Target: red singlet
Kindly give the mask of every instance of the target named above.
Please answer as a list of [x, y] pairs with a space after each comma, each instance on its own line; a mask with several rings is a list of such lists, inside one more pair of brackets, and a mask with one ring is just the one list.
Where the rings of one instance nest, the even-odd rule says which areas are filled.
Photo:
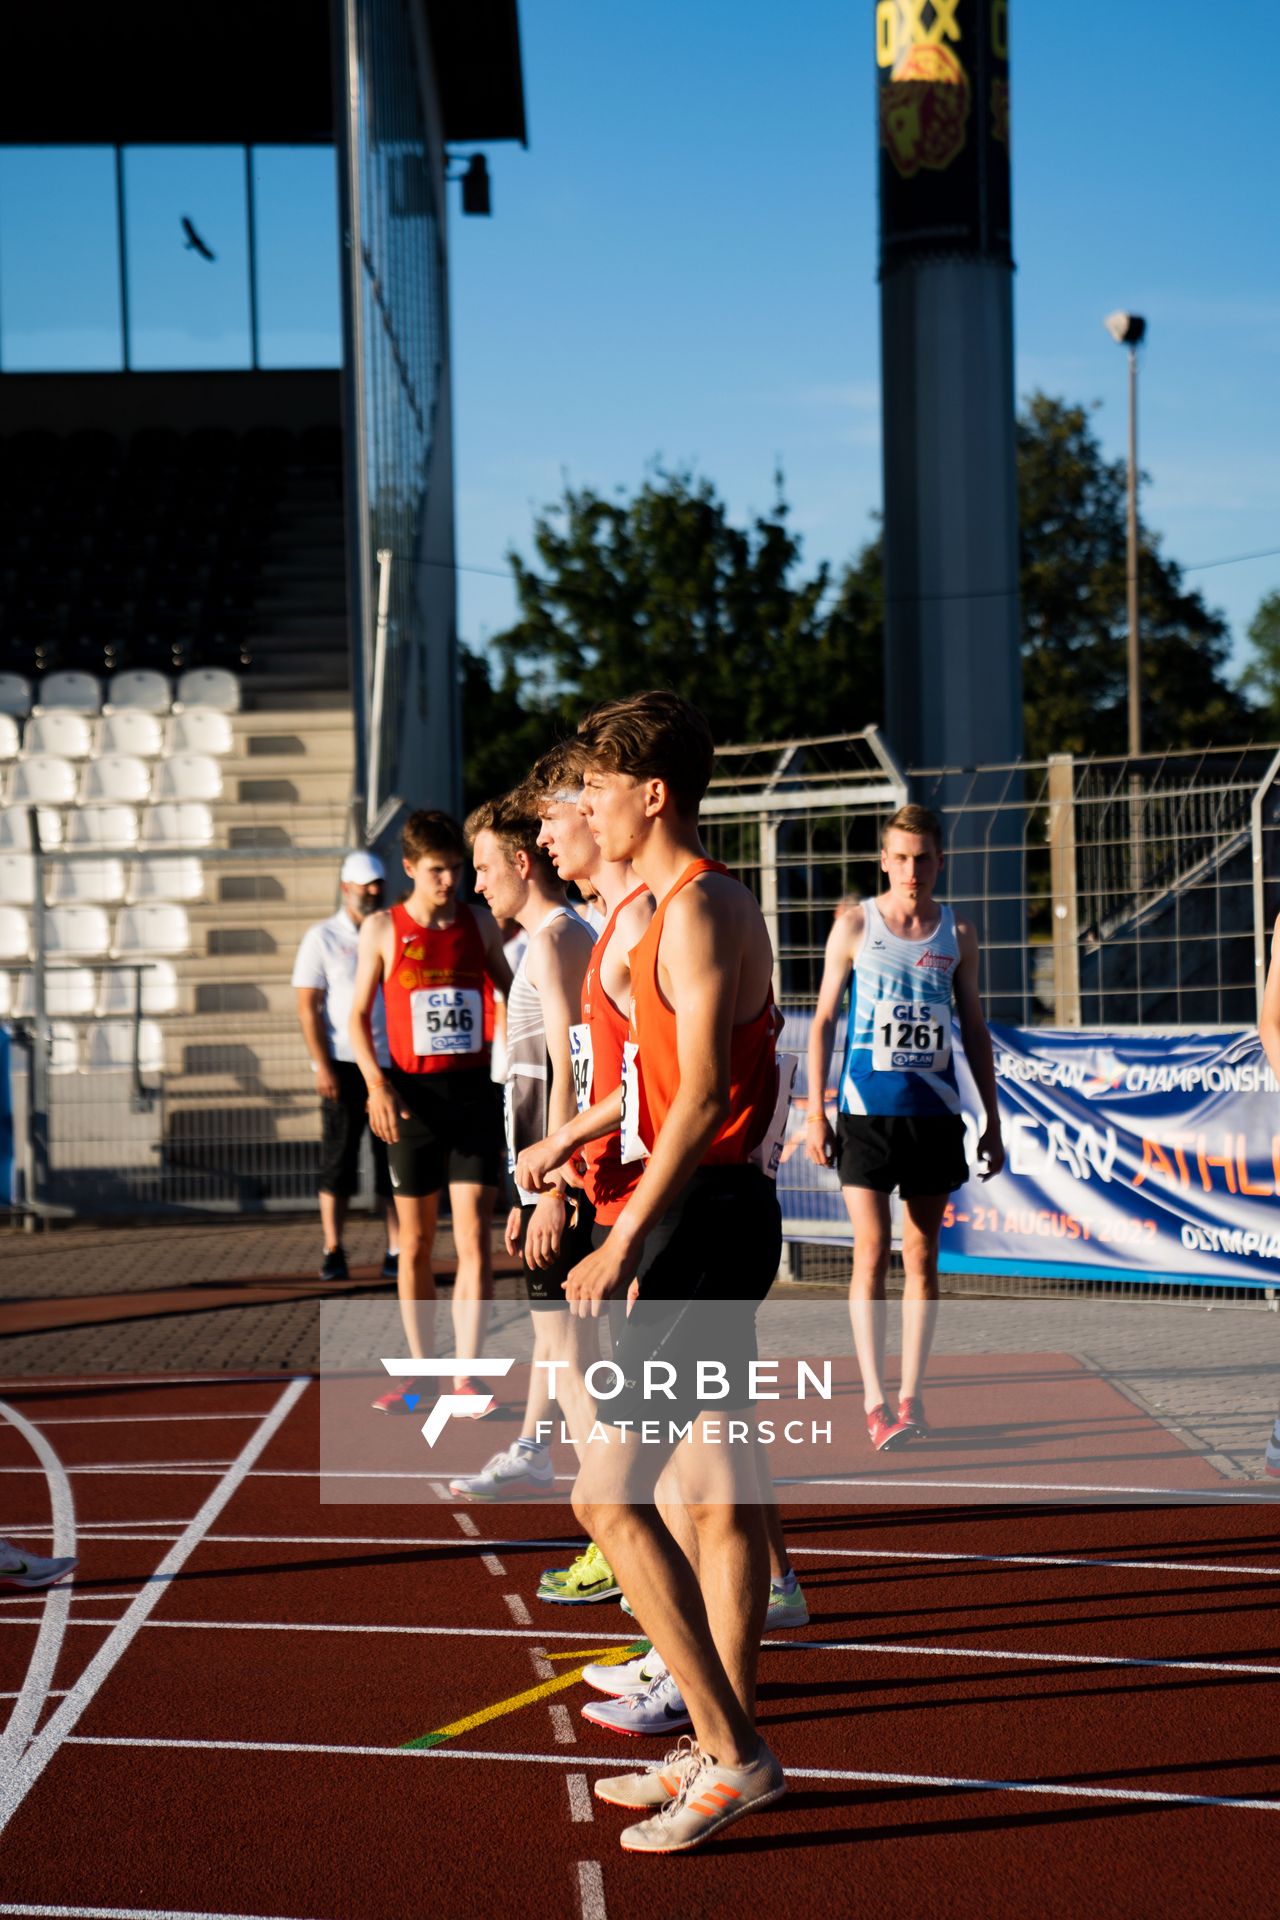
[[[613, 1091], [621, 1083], [624, 1046], [629, 1036], [629, 1021], [608, 996], [600, 980], [600, 960], [614, 934], [618, 917], [623, 909], [648, 890], [643, 883], [617, 905], [598, 938], [580, 991], [582, 1024], [588, 1029], [589, 1053], [581, 1047], [581, 1029], [574, 1036], [575, 1089], [583, 1110]], [[587, 1165], [586, 1189], [599, 1223], [612, 1226], [637, 1185], [643, 1171], [643, 1163], [622, 1164], [620, 1135], [617, 1131], [587, 1143], [582, 1152]]]
[[[729, 874], [725, 865], [705, 859], [692, 860], [659, 905], [644, 935], [631, 954], [631, 1038], [638, 1050], [640, 1104], [639, 1123], [643, 1141], [651, 1148], [666, 1118], [679, 1086], [675, 1012], [663, 998], [658, 982], [658, 956], [667, 907], [677, 892], [703, 873]], [[778, 1095], [776, 1040], [782, 1026], [770, 990], [758, 1015], [733, 1029], [731, 1041], [729, 1113], [702, 1157], [701, 1165], [746, 1164], [768, 1130]]]
[[400, 903], [391, 909], [396, 951], [393, 964], [383, 981], [389, 1047], [394, 1067], [405, 1073], [435, 1073], [488, 1067], [491, 993], [484, 945], [477, 919], [465, 902], [457, 901], [454, 921], [448, 927], [422, 927]]

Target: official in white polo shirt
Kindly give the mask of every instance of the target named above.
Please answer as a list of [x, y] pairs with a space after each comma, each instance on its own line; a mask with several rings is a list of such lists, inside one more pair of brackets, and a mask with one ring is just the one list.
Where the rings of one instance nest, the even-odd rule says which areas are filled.
[[[300, 943], [292, 976], [303, 1035], [310, 1055], [321, 1102], [322, 1140], [318, 1189], [324, 1244], [321, 1279], [342, 1280], [350, 1277], [342, 1238], [350, 1197], [357, 1185], [360, 1142], [368, 1125], [366, 1085], [352, 1054], [348, 1026], [356, 972], [359, 929], [366, 917], [383, 909], [385, 871], [381, 860], [366, 851], [353, 851], [344, 859], [340, 873], [342, 903], [337, 912], [307, 929]], [[384, 1142], [370, 1132], [377, 1195], [385, 1206], [388, 1239], [381, 1277], [395, 1280], [398, 1270], [397, 1224]], [[380, 988], [372, 1012], [373, 1041], [380, 1066], [390, 1065], [382, 996]]]

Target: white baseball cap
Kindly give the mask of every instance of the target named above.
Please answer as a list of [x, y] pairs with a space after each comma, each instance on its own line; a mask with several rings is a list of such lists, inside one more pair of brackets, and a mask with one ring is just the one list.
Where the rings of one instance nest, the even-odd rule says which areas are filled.
[[362, 850], [350, 852], [344, 860], [339, 874], [343, 884], [366, 885], [385, 880], [385, 868], [377, 856]]

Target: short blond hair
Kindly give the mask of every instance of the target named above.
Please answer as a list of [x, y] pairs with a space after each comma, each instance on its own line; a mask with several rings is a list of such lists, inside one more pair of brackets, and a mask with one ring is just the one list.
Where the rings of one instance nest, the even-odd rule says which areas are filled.
[[931, 839], [939, 856], [944, 854], [943, 828], [938, 815], [928, 808], [915, 804], [907, 804], [897, 810], [887, 821], [882, 830], [880, 843], [882, 851], [887, 848], [888, 836], [895, 831]]

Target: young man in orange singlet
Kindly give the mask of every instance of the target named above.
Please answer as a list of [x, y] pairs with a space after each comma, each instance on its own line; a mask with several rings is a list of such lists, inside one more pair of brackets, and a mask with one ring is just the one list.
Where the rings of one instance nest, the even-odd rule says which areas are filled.
[[[755, 1672], [769, 1589], [768, 1536], [754, 1450], [710, 1443], [702, 1430], [705, 1411], [721, 1417], [747, 1405], [747, 1368], [756, 1355], [755, 1310], [775, 1277], [781, 1248], [781, 1217], [772, 1175], [781, 1141], [772, 948], [760, 911], [749, 891], [705, 855], [698, 833], [698, 806], [710, 778], [714, 749], [706, 721], [678, 695], [657, 690], [597, 708], [578, 729], [587, 760], [582, 806], [606, 859], [631, 861], [659, 904], [631, 959], [632, 1031], [624, 1062], [622, 1097], [611, 1105], [621, 1122], [624, 1152], [648, 1153], [644, 1174], [604, 1243], [568, 1275], [565, 1292], [574, 1313], [598, 1315], [603, 1303], [626, 1294], [632, 1302], [614, 1350], [623, 1388], [597, 1409], [610, 1443], [588, 1448], [573, 1496], [577, 1516], [607, 1556], [686, 1705], [696, 1741], [652, 1771], [596, 1782], [598, 1798], [651, 1813], [622, 1833], [624, 1850], [685, 1851], [785, 1792], [782, 1770], [754, 1727]], [[698, 1575], [652, 1504], [657, 1480], [672, 1457], [698, 1541]], [[647, 1361], [676, 1356], [674, 1400], [646, 1402], [640, 1387]], [[693, 1355], [720, 1358], [731, 1384], [727, 1397], [701, 1393]], [[692, 1437], [639, 1445], [626, 1435], [657, 1413], [659, 1430], [693, 1421]]]
[[[584, 759], [575, 741], [555, 746], [536, 763], [526, 782], [542, 824], [537, 843], [547, 851], [560, 878], [591, 898], [601, 917], [581, 992], [580, 1019], [569, 1030], [576, 1110], [580, 1114], [620, 1085], [623, 1050], [629, 1031], [630, 950], [642, 936], [653, 913], [653, 899], [628, 862], [605, 861], [580, 807]], [[571, 1184], [580, 1179], [594, 1213], [591, 1244], [599, 1246], [639, 1180], [642, 1164], [623, 1165], [617, 1130], [584, 1143], [581, 1156], [565, 1163], [564, 1176]], [[558, 1605], [617, 1597], [619, 1589], [606, 1560], [592, 1541], [567, 1569], [546, 1569], [539, 1583], [538, 1598]], [[656, 1675], [659, 1658], [653, 1655], [655, 1666], [638, 1681], [646, 1659], [606, 1669], [609, 1693], [629, 1694], [633, 1678], [641, 1692]]]
[[[370, 1127], [386, 1144], [400, 1230], [399, 1303], [409, 1349], [414, 1358], [428, 1357], [434, 1344], [434, 1322], [424, 1334], [418, 1303], [435, 1301], [432, 1255], [440, 1188], [448, 1184], [457, 1263], [453, 1299], [455, 1352], [470, 1359], [482, 1354], [492, 1288], [491, 1221], [502, 1162], [502, 1124], [490, 1074], [487, 1020], [491, 989], [506, 992], [511, 980], [496, 922], [485, 907], [468, 905], [457, 897], [465, 856], [460, 827], [443, 812], [422, 810], [411, 815], [402, 832], [403, 865], [413, 889], [405, 902], [366, 919], [360, 933], [350, 1032], [353, 1050], [368, 1087]], [[374, 1054], [370, 1011], [381, 986], [392, 1064], [384, 1071]], [[405, 1395], [414, 1396], [418, 1383], [407, 1380], [372, 1403], [378, 1412], [406, 1412]], [[477, 1391], [461, 1372], [455, 1381], [460, 1391]]]

